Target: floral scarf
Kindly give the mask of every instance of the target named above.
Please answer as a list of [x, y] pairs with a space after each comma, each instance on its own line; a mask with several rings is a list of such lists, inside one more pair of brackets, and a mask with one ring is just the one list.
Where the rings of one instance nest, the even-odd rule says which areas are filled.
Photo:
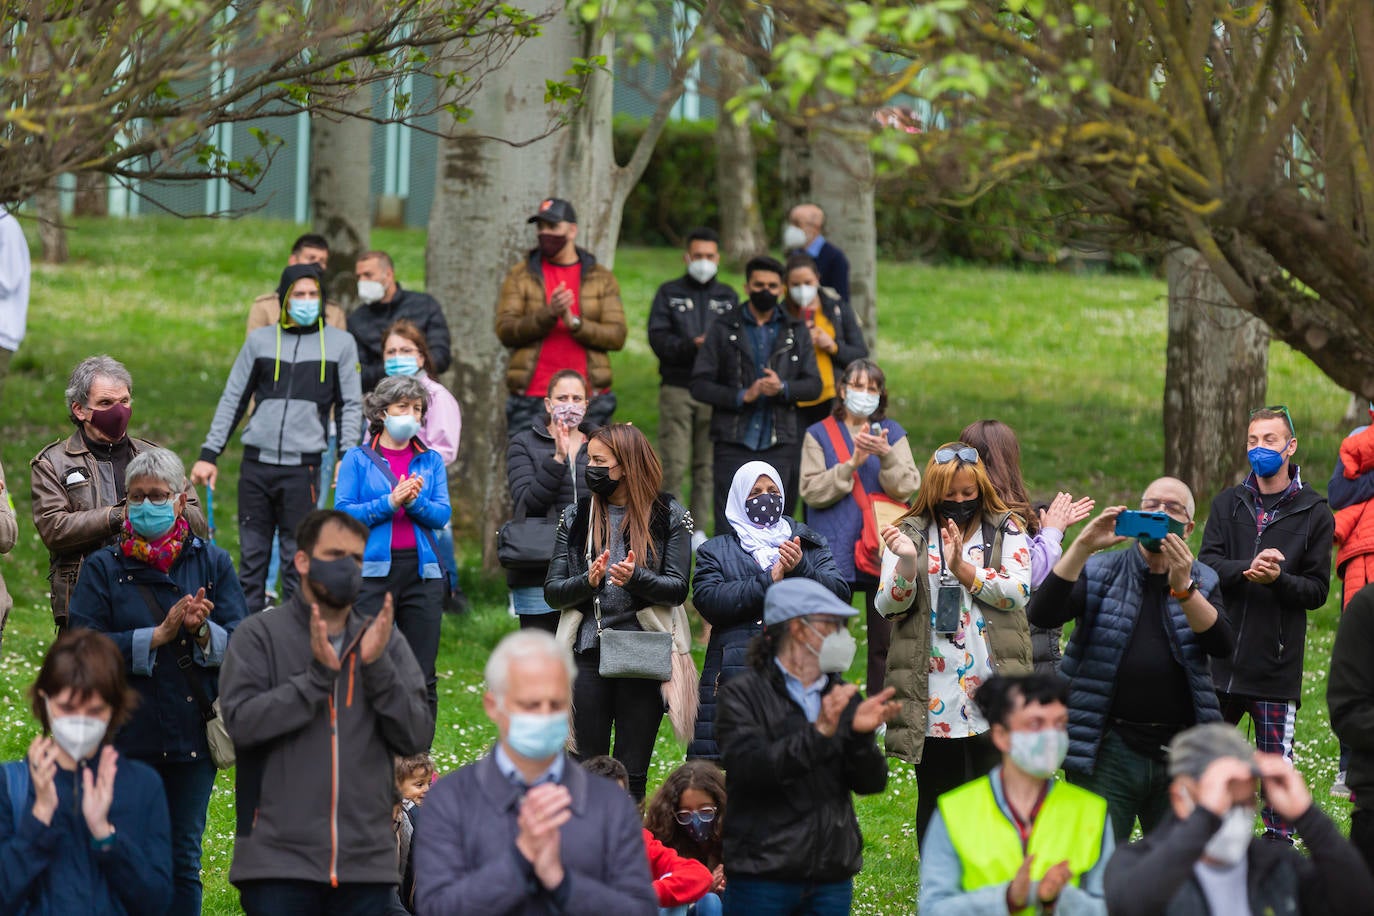
[[126, 519], [123, 525], [124, 531], [120, 546], [124, 556], [144, 562], [166, 574], [181, 553], [190, 534], [189, 525], [184, 517], [179, 516], [169, 531], [157, 539], [149, 541], [134, 533], [130, 522]]

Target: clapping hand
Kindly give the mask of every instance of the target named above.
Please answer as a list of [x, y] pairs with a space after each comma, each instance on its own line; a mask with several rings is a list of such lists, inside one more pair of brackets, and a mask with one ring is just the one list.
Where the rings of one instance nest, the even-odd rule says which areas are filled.
[[[162, 622], [154, 628], [150, 642], [152, 647], [156, 648], [171, 642], [177, 637], [183, 625], [189, 606], [193, 599], [191, 595], [187, 595], [177, 601], [166, 614]], [[203, 598], [203, 588], [201, 594]]]
[[634, 551], [630, 548], [625, 559], [609, 567], [608, 574], [613, 585], [622, 588], [628, 583], [634, 572], [636, 564]]
[[892, 699], [895, 695], [895, 687], [888, 687], [861, 702], [856, 709], [851, 727], [855, 733], [866, 734], [874, 732], [879, 726], [892, 720], [900, 712], [900, 703]]
[[779, 556], [770, 569], [771, 581], [778, 582], [788, 573], [794, 570], [802, 559], [802, 550], [799, 537], [794, 537], [779, 544]]
[[215, 605], [205, 597], [206, 591], [202, 586], [194, 596], [188, 595], [181, 600], [185, 602], [185, 610], [181, 625], [192, 634], [196, 633], [209, 617]]
[[331, 671], [338, 672], [341, 668], [341, 664], [338, 654], [329, 639], [327, 625], [320, 613], [318, 604], [311, 604], [311, 615], [310, 636], [312, 655], [315, 661]]
[[759, 387], [759, 391], [766, 396], [775, 396], [783, 391], [783, 384], [776, 372], [770, 368], [766, 368], [762, 376], [755, 382]]
[[394, 619], [393, 600], [389, 592], [385, 594], [381, 610], [371, 621], [364, 632], [359, 645], [359, 653], [363, 664], [368, 665], [376, 661], [386, 648], [392, 633]]
[[107, 820], [113, 797], [113, 789], [117, 767], [118, 754], [113, 746], [105, 745], [99, 753], [98, 776], [88, 767], [82, 769], [82, 792], [81, 806], [83, 815], [92, 838], [97, 841], [103, 841], [115, 830]]
[[589, 566], [587, 575], [589, 583], [592, 588], [599, 588], [606, 573], [610, 555], [609, 550], [604, 550]]
[[832, 737], [837, 731], [840, 718], [850, 700], [857, 692], [857, 686], [852, 684], [838, 684], [823, 695], [821, 701], [821, 709], [815, 724], [816, 729], [826, 737]]
[[563, 882], [564, 872], [561, 860], [561, 828], [571, 817], [571, 795], [566, 787], [557, 783], [543, 783], [531, 788], [522, 800], [517, 822], [519, 830], [515, 842], [518, 851], [531, 865], [539, 882], [549, 891], [557, 887]]
[[548, 306], [550, 312], [556, 316], [566, 316], [573, 302], [573, 294], [564, 281], [560, 281], [558, 285], [554, 290], [550, 298]]
[[33, 816], [45, 825], [50, 825], [58, 803], [54, 780], [56, 773], [58, 748], [53, 738], [41, 735], [35, 737], [29, 745], [27, 758], [31, 783], [34, 789], [34, 804], [32, 810]]
[[1050, 904], [1057, 900], [1063, 888], [1072, 879], [1072, 872], [1068, 861], [1064, 860], [1051, 867], [1042, 878], [1039, 885], [1037, 895], [1041, 905]]
[[1053, 528], [1063, 533], [1070, 527], [1088, 518], [1096, 502], [1090, 497], [1083, 497], [1075, 502], [1069, 493], [1059, 492], [1046, 509], [1039, 512], [1041, 528]]
[[810, 335], [813, 346], [815, 350], [826, 353], [831, 353], [831, 349], [835, 344], [833, 337], [815, 324], [810, 324]]
[[1259, 584], [1272, 584], [1278, 577], [1281, 572], [1281, 564], [1285, 558], [1281, 551], [1274, 548], [1265, 548], [1252, 561], [1251, 566], [1241, 573], [1247, 580]]
[[940, 530], [943, 545], [946, 568], [951, 575], [963, 582], [968, 572], [968, 563], [964, 556], [964, 545], [963, 536], [957, 524], [949, 519], [945, 519], [945, 524]]
[[423, 487], [424, 481], [421, 475], [403, 475], [398, 481], [391, 493], [389, 499], [393, 507], [398, 509], [413, 502], [420, 493]]
[[883, 428], [881, 436], [875, 436], [865, 431], [856, 432], [853, 437], [854, 447], [850, 462], [852, 466], [856, 468], [860, 465], [871, 455], [882, 457], [891, 452], [891, 446], [887, 440], [887, 430]]

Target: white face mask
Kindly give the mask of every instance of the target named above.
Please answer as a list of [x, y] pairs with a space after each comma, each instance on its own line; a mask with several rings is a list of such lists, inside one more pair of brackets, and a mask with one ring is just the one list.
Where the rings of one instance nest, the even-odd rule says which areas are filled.
[[49, 701], [48, 713], [52, 737], [59, 747], [76, 761], [84, 760], [92, 756], [99, 747], [105, 735], [108, 723], [101, 719], [89, 716], [78, 715], [54, 716]]
[[[821, 672], [841, 674], [847, 671], [852, 664], [856, 653], [856, 641], [847, 629], [843, 628], [823, 637], [819, 650], [811, 649], [817, 655]], [[811, 624], [803, 621], [807, 628], [818, 635], [821, 635]]]
[[718, 267], [717, 263], [708, 259], [703, 258], [690, 261], [687, 268], [688, 274], [698, 283], [704, 284], [710, 281], [717, 273]]
[[844, 402], [845, 408], [848, 413], [856, 417], [869, 417], [877, 410], [882, 396], [868, 392], [851, 389], [846, 391]]
[[784, 229], [782, 238], [783, 248], [787, 250], [799, 249], [805, 246], [807, 242], [806, 234], [804, 230], [797, 226], [789, 223]]
[[1012, 731], [1009, 755], [1015, 766], [1028, 775], [1046, 780], [1053, 775], [1063, 763], [1067, 753], [1069, 742], [1067, 731], [1062, 729], [1043, 729], [1039, 731]]
[[1231, 807], [1223, 817], [1221, 825], [1208, 841], [1204, 849], [1204, 857], [1227, 866], [1236, 865], [1246, 854], [1254, 835], [1255, 807], [1241, 805]]
[[385, 287], [381, 282], [373, 280], [359, 280], [357, 286], [357, 291], [360, 301], [366, 304], [369, 304], [381, 301], [385, 293]]
[[802, 307], [808, 306], [816, 298], [818, 291], [818, 286], [810, 284], [793, 285], [789, 289], [790, 297]]

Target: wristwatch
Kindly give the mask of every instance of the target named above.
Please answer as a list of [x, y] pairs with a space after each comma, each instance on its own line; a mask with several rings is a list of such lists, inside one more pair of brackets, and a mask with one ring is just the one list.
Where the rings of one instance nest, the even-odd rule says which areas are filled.
[[568, 323], [571, 331], [574, 332], [578, 331], [581, 327], [583, 322], [580, 316], [576, 315], [572, 315], [569, 319]]
[[1191, 597], [1197, 590], [1196, 579], [1190, 579], [1185, 589], [1181, 591], [1176, 590], [1170, 587], [1170, 596], [1179, 601], [1184, 601]]
[[195, 637], [198, 641], [204, 639], [210, 635], [210, 626], [208, 620], [207, 620], [198, 628], [195, 634]]

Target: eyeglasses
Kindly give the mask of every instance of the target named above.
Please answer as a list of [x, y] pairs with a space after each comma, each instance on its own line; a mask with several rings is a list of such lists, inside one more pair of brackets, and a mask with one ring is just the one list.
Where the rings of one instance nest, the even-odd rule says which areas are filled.
[[1249, 420], [1254, 420], [1257, 414], [1264, 412], [1281, 414], [1285, 420], [1290, 430], [1290, 435], [1295, 435], [1295, 429], [1289, 409], [1286, 405], [1269, 405], [1251, 410], [1249, 416]]
[[961, 444], [956, 448], [942, 448], [937, 450], [934, 455], [935, 463], [942, 465], [957, 459], [963, 463], [976, 464], [980, 456], [975, 448]]
[[1145, 511], [1163, 511], [1170, 514], [1180, 515], [1186, 518], [1192, 518], [1185, 505], [1174, 501], [1154, 498], [1141, 499], [1141, 509]]
[[141, 505], [146, 501], [156, 506], [160, 507], [165, 505], [173, 498], [171, 493], [165, 493], [161, 494], [129, 494], [127, 497], [127, 503], [134, 505]]
[[691, 823], [694, 815], [703, 823], [710, 823], [715, 819], [718, 809], [714, 806], [704, 806], [694, 810], [679, 810], [675, 812], [675, 819], [678, 824], [685, 826]]

